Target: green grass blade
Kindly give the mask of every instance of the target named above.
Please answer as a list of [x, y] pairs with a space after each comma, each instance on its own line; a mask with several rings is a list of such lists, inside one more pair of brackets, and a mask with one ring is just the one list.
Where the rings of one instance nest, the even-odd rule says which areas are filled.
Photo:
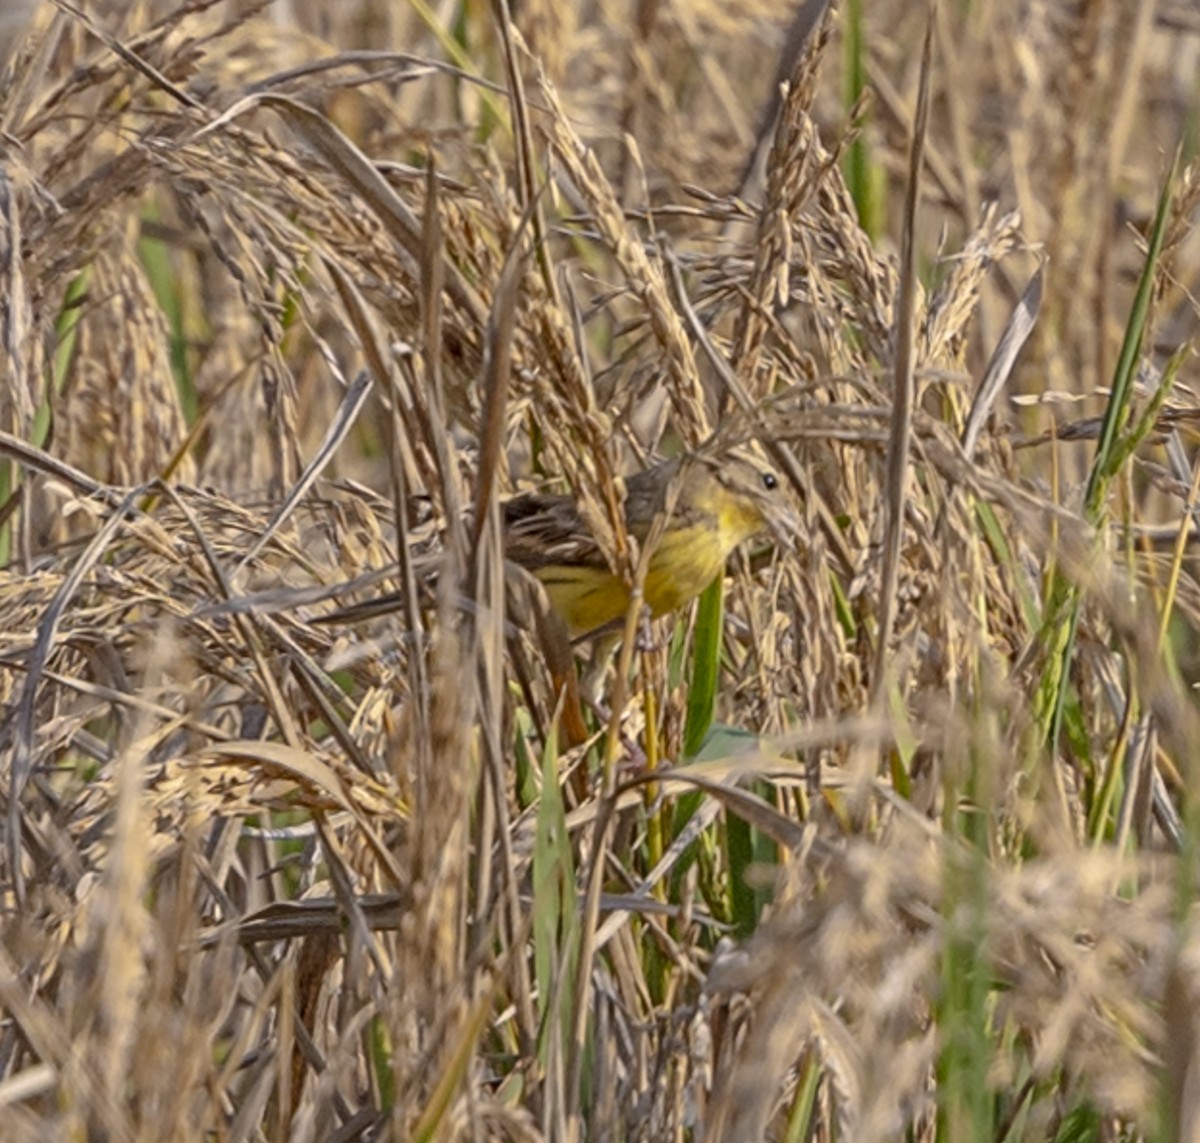
[[[1113, 464], [1120, 432], [1128, 420], [1142, 344], [1146, 334], [1156, 274], [1174, 198], [1178, 153], [1165, 179], [1150, 235], [1147, 253], [1119, 357], [1084, 498], [1084, 514], [1089, 523], [1098, 527], [1102, 522], [1109, 484], [1117, 472]], [[1037, 713], [1042, 722], [1051, 756], [1057, 752], [1070, 685], [1070, 668], [1078, 625], [1080, 600], [1078, 587], [1067, 580], [1061, 571], [1056, 571], [1050, 591], [1043, 641], [1051, 648], [1049, 664], [1038, 691]]]
[[723, 622], [723, 579], [719, 576], [701, 595], [698, 602], [692, 659], [691, 681], [688, 691], [686, 720], [684, 734], [684, 755], [691, 759], [699, 752], [712, 723], [720, 665], [721, 641]]

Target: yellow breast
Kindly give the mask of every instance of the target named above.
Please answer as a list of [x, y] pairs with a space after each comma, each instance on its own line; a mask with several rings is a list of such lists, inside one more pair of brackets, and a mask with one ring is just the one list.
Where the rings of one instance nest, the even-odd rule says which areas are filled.
[[[726, 554], [717, 528], [697, 525], [673, 530], [664, 534], [650, 561], [644, 586], [644, 600], [655, 617], [674, 611], [700, 594], [722, 570]], [[591, 567], [554, 565], [539, 569], [536, 573], [546, 590], [552, 605], [564, 620], [572, 637], [580, 636], [624, 618], [630, 606], [630, 590], [624, 580], [608, 571]]]
[[652, 555], [645, 582], [645, 599], [655, 616], [665, 614], [682, 606], [701, 593], [722, 570], [728, 553], [721, 530], [708, 521], [666, 531], [662, 537], [658, 547]]
[[[644, 600], [655, 617], [677, 610], [700, 594], [722, 571], [727, 557], [738, 545], [761, 530], [764, 518], [754, 504], [741, 497], [731, 496], [713, 479], [691, 487], [687, 504], [677, 507], [676, 518], [665, 528], [650, 559], [644, 586]], [[589, 566], [551, 565], [536, 570], [552, 604], [565, 621], [572, 637], [578, 637], [625, 618], [631, 602], [628, 583], [608, 570]]]

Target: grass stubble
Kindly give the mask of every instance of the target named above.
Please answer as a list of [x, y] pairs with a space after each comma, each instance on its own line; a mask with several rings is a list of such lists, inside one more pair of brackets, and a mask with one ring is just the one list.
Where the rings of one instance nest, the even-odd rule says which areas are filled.
[[[540, 0], [440, 15], [420, 5], [45, 2], [7, 8], [0, 30], [0, 261], [5, 366], [0, 444], [0, 780], [0, 1129], [5, 1139], [1194, 1139], [1200, 991], [1193, 920], [1198, 587], [1188, 541], [1197, 496], [1188, 369], [1196, 262], [1189, 70], [1200, 29], [1171, 5], [850, 6], [821, 20], [818, 5], [642, 4], [598, 11]], [[624, 646], [585, 743], [563, 735], [558, 690], [573, 657], [506, 588], [497, 505], [517, 488], [571, 489], [612, 566], [636, 582], [645, 558], [623, 528], [621, 475], [718, 432], [734, 443], [758, 437], [791, 483], [806, 524], [796, 551], [735, 557], [725, 588]], [[364, 631], [316, 622], [335, 603], [402, 587], [407, 607]]]

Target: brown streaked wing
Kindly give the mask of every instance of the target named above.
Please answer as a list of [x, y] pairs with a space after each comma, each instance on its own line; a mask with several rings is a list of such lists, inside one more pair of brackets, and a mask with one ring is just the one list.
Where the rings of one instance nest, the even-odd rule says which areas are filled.
[[606, 567], [601, 551], [584, 524], [572, 497], [526, 493], [504, 503], [505, 549], [507, 558], [530, 571], [552, 565], [561, 564]]

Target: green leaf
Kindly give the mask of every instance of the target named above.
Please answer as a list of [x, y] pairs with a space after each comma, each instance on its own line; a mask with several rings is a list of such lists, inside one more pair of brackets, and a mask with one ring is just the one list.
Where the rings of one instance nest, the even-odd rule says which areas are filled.
[[545, 1067], [551, 1059], [567, 1059], [578, 936], [578, 911], [575, 868], [558, 777], [558, 756], [555, 736], [551, 733], [543, 754], [541, 801], [538, 809], [532, 865], [533, 881], [533, 908], [532, 931], [536, 980], [538, 988], [539, 1020], [542, 1032], [539, 1056]]
[[690, 759], [698, 754], [712, 724], [719, 673], [723, 618], [723, 578], [718, 576], [699, 597], [693, 647], [691, 681], [688, 691], [686, 719], [684, 733], [684, 756]]

